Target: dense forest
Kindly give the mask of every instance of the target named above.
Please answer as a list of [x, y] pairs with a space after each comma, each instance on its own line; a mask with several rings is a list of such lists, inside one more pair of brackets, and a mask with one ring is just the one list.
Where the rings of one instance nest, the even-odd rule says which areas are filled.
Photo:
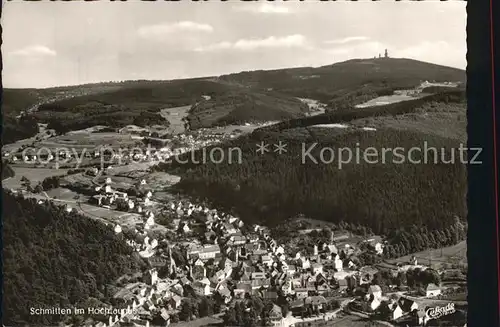
[[272, 92], [250, 92], [246, 90], [238, 90], [222, 95], [215, 95], [209, 100], [200, 102], [192, 107], [187, 118], [191, 129], [206, 127], [221, 126], [232, 124], [242, 124], [248, 122], [257, 122], [278, 121], [301, 117], [309, 110], [307, 106], [297, 99]]
[[[224, 153], [237, 153], [229, 148], [240, 147], [242, 155], [242, 164], [237, 164], [237, 158], [232, 158], [231, 164], [226, 156], [222, 163], [208, 162], [201, 164], [193, 164], [190, 153], [186, 155], [187, 164], [172, 163], [158, 166], [159, 170], [168, 170], [183, 177], [178, 185], [179, 189], [204, 198], [208, 198], [220, 205], [235, 210], [245, 219], [273, 225], [299, 213], [314, 218], [337, 223], [341, 221], [358, 224], [369, 227], [377, 234], [388, 234], [391, 230], [414, 225], [440, 230], [447, 228], [457, 216], [466, 217], [466, 166], [460, 162], [458, 142], [450, 139], [424, 135], [408, 131], [381, 129], [374, 133], [358, 130], [341, 132], [337, 129], [315, 127], [292, 129], [288, 133], [263, 132], [236, 140], [227, 144]], [[379, 150], [378, 162], [372, 163], [362, 159], [339, 167], [336, 153], [334, 162], [320, 161], [322, 148], [338, 149], [343, 147], [351, 148], [354, 156], [357, 147], [362, 155], [363, 150], [371, 147]], [[384, 149], [424, 147], [424, 140], [431, 147], [438, 149], [435, 154], [413, 153], [413, 160], [425, 160], [426, 155], [429, 163], [412, 164], [407, 161], [401, 162], [388, 151], [384, 164], [380, 153]], [[271, 152], [260, 156], [255, 153], [255, 144], [262, 142], [272, 145], [281, 142], [287, 143], [287, 152], [280, 155]], [[317, 145], [309, 153], [314, 160], [301, 154], [316, 143]], [[442, 158], [450, 160], [453, 147], [455, 163], [441, 163]], [[200, 163], [202, 153], [198, 152], [192, 156]]]
[[468, 226], [467, 222], [455, 217], [455, 222], [440, 230], [434, 230], [430, 229], [425, 226], [418, 227], [416, 226], [412, 226], [406, 230], [393, 231], [388, 235], [389, 245], [384, 248], [384, 254], [386, 258], [395, 258], [422, 251], [429, 249], [435, 249], [454, 245], [466, 239]]
[[132, 250], [113, 233], [112, 229], [98, 222], [75, 213], [69, 213], [53, 204], [47, 203], [40, 205], [33, 199], [25, 199], [3, 190], [3, 238], [4, 242], [3, 259], [3, 323], [18, 326], [25, 324], [46, 325], [55, 324], [61, 320], [61, 316], [43, 315], [29, 315], [29, 308], [71, 307], [75, 305], [83, 305], [90, 297], [106, 302], [112, 294], [108, 294], [108, 286], [123, 274], [138, 271], [144, 263], [132, 256]]
[[12, 143], [18, 140], [29, 138], [37, 134], [39, 130], [37, 120], [32, 117], [28, 116], [23, 116], [19, 118], [11, 117], [13, 116], [4, 115], [2, 125], [2, 144], [7, 144]]

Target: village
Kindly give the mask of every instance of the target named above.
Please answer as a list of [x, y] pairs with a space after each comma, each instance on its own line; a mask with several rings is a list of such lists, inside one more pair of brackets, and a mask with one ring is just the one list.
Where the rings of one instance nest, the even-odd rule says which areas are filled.
[[[141, 181], [143, 196], [137, 204], [124, 193], [112, 190], [109, 177], [107, 186], [96, 188], [96, 205], [104, 206], [115, 205], [117, 210], [134, 211], [141, 215], [143, 221], [129, 230], [119, 224], [113, 225], [114, 232], [126, 238], [127, 243], [149, 262], [150, 268], [147, 272], [121, 281], [122, 287], [114, 296], [117, 305], [122, 309], [121, 313], [95, 324], [100, 327], [119, 326], [124, 323], [132, 323], [136, 326], [174, 326], [179, 320], [192, 321], [202, 317], [201, 308], [194, 309], [189, 299], [202, 302], [210, 301], [212, 307], [205, 310], [205, 315], [223, 315], [237, 303], [247, 303], [253, 296], [272, 304], [266, 307], [267, 324], [274, 326], [324, 326], [350, 315], [361, 316], [394, 326], [424, 326], [431, 318], [425, 311], [433, 305], [446, 304], [450, 314], [454, 312], [454, 303], [442, 298], [447, 289], [440, 287], [441, 274], [419, 263], [414, 256], [407, 264], [387, 269], [395, 280], [411, 271], [428, 272], [423, 279], [423, 285], [408, 287], [405, 282], [391, 283], [382, 289], [377, 283], [381, 277], [380, 269], [374, 266], [358, 267], [350, 258], [366, 250], [377, 257], [383, 254], [384, 243], [380, 238], [372, 237], [357, 243], [349, 243], [349, 234], [330, 232], [330, 241], [317, 244], [311, 249], [288, 248], [271, 237], [269, 228], [258, 225], [247, 226], [239, 218], [203, 204], [194, 204], [189, 201], [172, 201], [164, 206], [151, 201], [153, 194], [145, 180]], [[158, 224], [155, 220], [155, 211], [163, 217], [162, 222], [168, 221], [163, 233], [151, 233]], [[312, 230], [303, 230], [304, 235]], [[244, 310], [252, 310], [251, 305]]]

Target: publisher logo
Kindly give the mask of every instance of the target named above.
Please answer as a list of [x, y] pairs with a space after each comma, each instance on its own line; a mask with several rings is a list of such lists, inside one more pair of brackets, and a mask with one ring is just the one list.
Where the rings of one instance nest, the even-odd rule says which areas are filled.
[[444, 316], [454, 313], [455, 311], [454, 303], [449, 303], [448, 305], [440, 307], [438, 306], [432, 308], [428, 308], [426, 311], [426, 316], [430, 319], [438, 319]]

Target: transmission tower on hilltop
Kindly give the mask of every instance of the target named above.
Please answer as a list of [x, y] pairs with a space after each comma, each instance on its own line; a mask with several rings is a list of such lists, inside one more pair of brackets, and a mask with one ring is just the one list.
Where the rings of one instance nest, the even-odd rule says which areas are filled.
[[386, 58], [390, 57], [388, 55], [388, 52], [386, 48], [385, 51], [384, 57]]

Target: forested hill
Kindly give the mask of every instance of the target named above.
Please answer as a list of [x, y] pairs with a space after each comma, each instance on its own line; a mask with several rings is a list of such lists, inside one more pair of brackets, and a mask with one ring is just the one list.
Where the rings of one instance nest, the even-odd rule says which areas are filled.
[[92, 297], [105, 302], [111, 294], [108, 294], [108, 285], [121, 275], [140, 269], [141, 262], [131, 257], [132, 251], [124, 242], [115, 235], [110, 227], [75, 213], [68, 213], [52, 204], [39, 204], [33, 199], [25, 199], [3, 190], [3, 241], [4, 245], [3, 258], [3, 321], [4, 325], [19, 326], [27, 324], [42, 326], [54, 325], [62, 320], [60, 315], [29, 315], [30, 308], [51, 308], [55, 307], [68, 308], [82, 303]]
[[[423, 127], [429, 125], [432, 120], [438, 128], [465, 130], [464, 122], [457, 123], [464, 110], [464, 98], [462, 92], [451, 92], [400, 103], [363, 109], [333, 113], [289, 121], [256, 130], [250, 135], [231, 141], [223, 147], [226, 155], [235, 154], [234, 148], [240, 148], [242, 153], [241, 164], [236, 163], [239, 158], [226, 158], [220, 163], [201, 160], [203, 153], [210, 153], [210, 147], [194, 155], [186, 154], [182, 164], [164, 164], [156, 167], [183, 176], [178, 186], [182, 191], [211, 200], [218, 205], [233, 209], [245, 220], [274, 225], [282, 223], [284, 219], [301, 213], [310, 217], [336, 223], [345, 222], [368, 227], [378, 234], [386, 234], [398, 229], [403, 229], [416, 225], [438, 230], [447, 228], [454, 223], [456, 215], [464, 220], [467, 214], [465, 197], [467, 185], [466, 166], [461, 160], [459, 150], [461, 140], [450, 135], [438, 135]], [[341, 123], [349, 125], [355, 120], [369, 120], [375, 117], [382, 123], [373, 132], [352, 126], [345, 128], [322, 127], [321, 124]], [[339, 148], [350, 149], [353, 160], [339, 168]], [[375, 162], [363, 159], [363, 151], [370, 148], [377, 151]], [[287, 143], [286, 152], [279, 155], [272, 151], [279, 142]], [[255, 152], [260, 141], [268, 145], [268, 153], [262, 155]], [[408, 162], [409, 150], [416, 148], [422, 151], [412, 153], [412, 160], [423, 160], [419, 163]], [[390, 149], [402, 148], [402, 163]], [[383, 125], [384, 120], [394, 119], [393, 125]], [[425, 147], [437, 149], [435, 154], [426, 152]], [[361, 159], [355, 159], [357, 148]], [[303, 155], [311, 147], [310, 156]], [[388, 149], [387, 156], [381, 153]]]
[[269, 89], [298, 97], [315, 99], [325, 103], [332, 107], [339, 105], [339, 100], [346, 100], [356, 98], [366, 101], [377, 96], [392, 94], [395, 89], [403, 89], [415, 87], [424, 81], [447, 82], [465, 82], [466, 78], [465, 71], [458, 69], [405, 58], [372, 58], [368, 59], [354, 59], [326, 66], [314, 68], [309, 67], [263, 71], [251, 71], [220, 76], [220, 80], [263, 89]]

